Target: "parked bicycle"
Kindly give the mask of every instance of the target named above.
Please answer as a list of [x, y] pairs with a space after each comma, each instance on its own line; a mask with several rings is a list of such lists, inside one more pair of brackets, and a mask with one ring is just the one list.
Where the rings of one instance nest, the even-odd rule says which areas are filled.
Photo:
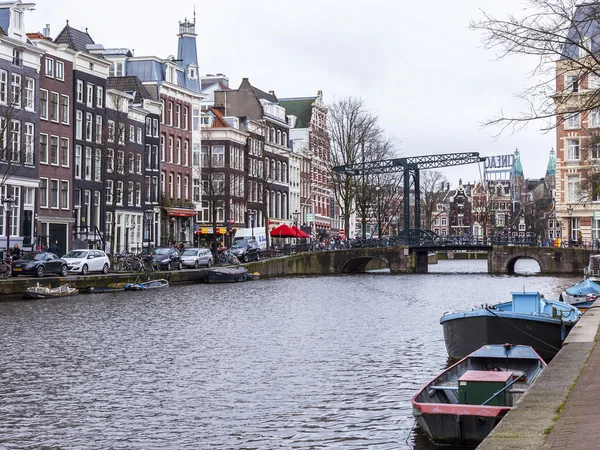
[[0, 261], [0, 278], [6, 278], [11, 277], [12, 271], [11, 265], [12, 259], [9, 255], [7, 257], [1, 260]]
[[139, 272], [143, 270], [145, 266], [142, 258], [136, 255], [129, 253], [124, 254], [116, 254], [115, 256], [114, 267], [116, 271], [125, 272]]
[[228, 250], [226, 250], [220, 253], [218, 258], [219, 264], [234, 264], [239, 265], [240, 263], [239, 259], [232, 253]]

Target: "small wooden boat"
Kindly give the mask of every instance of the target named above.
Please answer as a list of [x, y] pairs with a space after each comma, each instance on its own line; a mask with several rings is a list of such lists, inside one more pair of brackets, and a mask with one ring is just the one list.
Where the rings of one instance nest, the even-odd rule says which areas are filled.
[[38, 282], [35, 286], [29, 287], [26, 291], [27, 295], [31, 298], [41, 299], [50, 298], [64, 297], [78, 294], [79, 291], [75, 288], [72, 288], [68, 285], [62, 285], [58, 287], [54, 288], [47, 286], [41, 286]]
[[555, 300], [546, 299], [537, 292], [512, 292], [512, 301], [491, 305], [487, 305], [467, 311], [446, 314], [440, 319], [443, 329], [445, 343], [450, 358], [461, 359], [485, 344], [500, 344], [504, 342], [512, 342], [531, 346], [548, 363], [560, 349], [564, 340], [581, 316], [581, 312], [574, 306]]
[[260, 273], [256, 272], [252, 273], [248, 273], [247, 276], [247, 280], [252, 281], [261, 279], [260, 278]]
[[170, 286], [168, 280], [162, 279], [154, 280], [138, 283], [126, 283], [124, 289], [127, 290], [144, 290], [148, 289], [165, 288]]
[[212, 267], [206, 270], [204, 277], [205, 282], [210, 283], [218, 283], [239, 282], [246, 281], [248, 277], [248, 272], [246, 268], [242, 266], [236, 266], [234, 267]]
[[85, 292], [90, 293], [103, 293], [120, 291], [124, 291], [126, 283], [112, 283], [105, 287], [95, 287], [91, 286], [86, 289]]
[[587, 278], [562, 292], [560, 299], [561, 300], [582, 310], [589, 308], [596, 300], [600, 293], [600, 284], [598, 284], [598, 280], [594, 281], [591, 279]]
[[460, 447], [474, 447], [478, 445], [517, 402], [546, 367], [546, 362], [529, 346], [505, 344], [501, 345], [485, 345], [449, 368], [426, 384], [412, 399], [413, 413], [417, 423], [436, 445], [450, 445]]

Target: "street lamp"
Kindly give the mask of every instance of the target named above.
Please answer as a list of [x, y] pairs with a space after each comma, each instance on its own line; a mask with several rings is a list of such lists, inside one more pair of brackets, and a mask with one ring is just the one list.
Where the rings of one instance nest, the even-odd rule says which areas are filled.
[[2, 200], [5, 213], [6, 213], [6, 221], [5, 225], [6, 229], [7, 245], [5, 259], [8, 255], [10, 250], [10, 231], [12, 219], [12, 205], [16, 200], [12, 197], [8, 196]]
[[147, 209], [144, 213], [144, 217], [146, 225], [145, 228], [147, 239], [147, 254], [150, 254], [151, 238], [151, 232], [154, 215], [154, 213], [153, 209]]
[[295, 239], [296, 242], [295, 243], [297, 247], [298, 232], [298, 228], [297, 227], [300, 215], [300, 213], [297, 209], [294, 213], [292, 213], [294, 219], [295, 231], [296, 236]]
[[255, 239], [254, 234], [254, 222], [256, 215], [256, 211], [248, 211], [248, 218], [250, 222], [251, 230], [251, 237], [253, 241]]
[[379, 193], [381, 188], [380, 186], [376, 186], [375, 191], [376, 191], [377, 199], [377, 219], [376, 217], [377, 224], [378, 238], [381, 238], [381, 208], [380, 195]]

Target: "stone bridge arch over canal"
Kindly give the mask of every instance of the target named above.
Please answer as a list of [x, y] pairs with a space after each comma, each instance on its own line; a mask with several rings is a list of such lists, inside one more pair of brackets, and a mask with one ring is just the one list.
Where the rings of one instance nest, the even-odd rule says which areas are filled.
[[515, 274], [515, 263], [520, 259], [533, 259], [539, 264], [541, 274], [573, 274], [578, 273], [583, 275], [584, 268], [588, 266], [589, 256], [594, 253], [590, 249], [578, 248], [544, 247], [530, 246], [494, 246], [492, 250], [488, 253], [488, 273], [495, 274]]

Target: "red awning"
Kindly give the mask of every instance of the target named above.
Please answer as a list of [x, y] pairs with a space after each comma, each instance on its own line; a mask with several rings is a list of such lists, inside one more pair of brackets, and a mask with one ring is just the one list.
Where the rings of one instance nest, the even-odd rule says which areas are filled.
[[310, 236], [294, 225], [292, 225], [291, 228], [296, 234], [296, 236], [294, 237], [301, 238], [309, 238]]
[[177, 208], [165, 208], [168, 216], [187, 217], [193, 217], [196, 215], [196, 211], [191, 209]]

